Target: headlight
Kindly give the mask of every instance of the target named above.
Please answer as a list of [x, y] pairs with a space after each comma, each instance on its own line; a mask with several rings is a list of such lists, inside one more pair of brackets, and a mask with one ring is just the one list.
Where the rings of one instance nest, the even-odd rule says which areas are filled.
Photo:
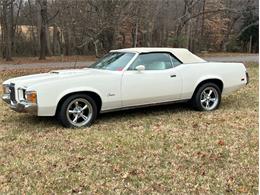
[[17, 92], [18, 90], [18, 98], [21, 102], [21, 100], [25, 100], [25, 93], [26, 89], [24, 88], [18, 88]]
[[6, 84], [2, 85], [3, 93], [4, 94], [10, 94], [10, 92], [9, 85], [4, 85]]
[[37, 103], [37, 95], [36, 91], [26, 91], [25, 93], [25, 97], [27, 101], [27, 102], [32, 103]]

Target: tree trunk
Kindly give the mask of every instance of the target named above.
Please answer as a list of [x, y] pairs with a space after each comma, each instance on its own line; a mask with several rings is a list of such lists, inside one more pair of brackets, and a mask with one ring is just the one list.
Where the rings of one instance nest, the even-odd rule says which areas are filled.
[[54, 24], [53, 27], [53, 43], [52, 47], [53, 45], [52, 50], [53, 55], [58, 55], [59, 54], [58, 47], [59, 49], [58, 42], [58, 29], [56, 24]]
[[249, 51], [247, 52], [252, 53], [252, 35], [250, 36], [249, 47]]
[[12, 6], [10, 5], [8, 6], [7, 21], [7, 37], [6, 35], [7, 40], [5, 41], [7, 41], [6, 54], [6, 61], [11, 61], [12, 59], [12, 32], [13, 34], [12, 29], [12, 15], [11, 17], [12, 11]]
[[4, 1], [3, 2], [3, 20], [4, 26], [3, 30], [4, 36], [3, 34], [5, 44], [4, 45], [4, 55], [3, 55], [7, 62], [12, 60], [12, 45], [13, 39], [12, 41], [13, 35], [12, 37], [13, 31], [13, 1], [9, 2], [6, 0]]
[[199, 49], [201, 50], [205, 50], [205, 45], [204, 40], [205, 42], [204, 34], [205, 18], [205, 12], [206, 0], [203, 0], [202, 13], [201, 30], [200, 39], [198, 43], [199, 45]]
[[67, 28], [65, 32], [65, 54], [66, 56], [70, 56], [71, 54], [71, 32], [69, 28]]
[[96, 57], [99, 57], [98, 46], [99, 40], [97, 40], [93, 42], [95, 47], [95, 53]]
[[41, 15], [41, 20], [40, 37], [40, 55], [39, 60], [45, 60], [46, 58], [48, 48], [47, 47], [47, 31], [46, 31], [48, 19], [47, 12], [47, 0], [42, 0], [41, 3], [41, 7], [40, 11]]
[[2, 25], [1, 23], [2, 37], [2, 41], [3, 45], [2, 56], [4, 60], [6, 58], [6, 54], [7, 40], [6, 35], [7, 37], [7, 31], [6, 33], [7, 29], [7, 2], [5, 1], [3, 1], [2, 16], [2, 21], [1, 19]]
[[[33, 55], [33, 56], [37, 56], [38, 55], [37, 51], [38, 53], [37, 47], [38, 49], [38, 43], [39, 39], [37, 39], [37, 34], [36, 36], [35, 31], [38, 32], [40, 32], [37, 30], [41, 28], [38, 28], [39, 24], [36, 28], [34, 24], [38, 21], [37, 19], [35, 23], [35, 17], [34, 17], [32, 8], [31, 1], [29, 0], [28, 1], [29, 8], [30, 20], [31, 29], [30, 27], [31, 34], [30, 37], [30, 41], [32, 41], [31, 47], [31, 51]], [[36, 18], [37, 18], [39, 14], [38, 13]], [[37, 4], [36, 5], [37, 7]]]
[[137, 47], [138, 36], [139, 24], [138, 18], [136, 18], [136, 23], [134, 36], [134, 40], [133, 47]]

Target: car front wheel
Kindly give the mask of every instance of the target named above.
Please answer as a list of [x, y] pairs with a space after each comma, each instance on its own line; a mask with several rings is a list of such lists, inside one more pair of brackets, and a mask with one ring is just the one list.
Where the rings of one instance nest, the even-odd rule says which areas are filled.
[[89, 126], [93, 123], [96, 118], [97, 114], [97, 107], [95, 102], [90, 96], [83, 94], [78, 94], [70, 96], [62, 103], [62, 104], [59, 111], [58, 112], [58, 118], [64, 127], [80, 127]]
[[217, 109], [221, 101], [221, 92], [219, 88], [216, 84], [212, 83], [204, 83], [206, 84], [201, 85], [195, 93], [192, 99], [192, 103], [195, 108], [196, 109], [202, 111], [211, 111]]

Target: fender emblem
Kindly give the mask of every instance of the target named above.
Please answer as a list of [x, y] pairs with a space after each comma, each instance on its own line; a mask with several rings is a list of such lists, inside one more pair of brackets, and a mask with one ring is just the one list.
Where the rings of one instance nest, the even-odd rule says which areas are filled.
[[110, 96], [114, 96], [116, 95], [112, 93], [108, 93], [108, 95], [106, 96], [112, 97]]

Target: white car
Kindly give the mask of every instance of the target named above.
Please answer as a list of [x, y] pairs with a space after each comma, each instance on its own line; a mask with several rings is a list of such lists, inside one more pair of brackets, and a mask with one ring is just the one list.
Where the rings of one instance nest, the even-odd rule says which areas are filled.
[[40, 116], [57, 116], [64, 127], [75, 127], [90, 126], [93, 122], [99, 113], [145, 106], [168, 103], [190, 101], [196, 110], [205, 111], [211, 111], [219, 107], [221, 96], [237, 90], [248, 83], [248, 76], [245, 66], [241, 63], [230, 63], [208, 62], [191, 53], [187, 49], [161, 48], [130, 48], [128, 49], [112, 50], [107, 54], [89, 67], [81, 69], [58, 70], [47, 73], [24, 76], [7, 80], [3, 84], [3, 95], [2, 99], [9, 104], [10, 108], [18, 112], [28, 112]]

